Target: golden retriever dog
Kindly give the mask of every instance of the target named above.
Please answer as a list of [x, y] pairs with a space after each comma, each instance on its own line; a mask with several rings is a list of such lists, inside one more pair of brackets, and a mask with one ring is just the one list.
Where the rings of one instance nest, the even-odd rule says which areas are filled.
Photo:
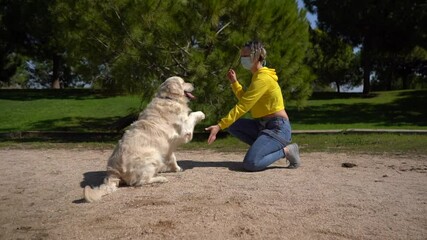
[[192, 140], [194, 127], [197, 123], [205, 118], [205, 114], [202, 111], [192, 112], [188, 105], [189, 99], [195, 98], [191, 93], [194, 89], [192, 84], [185, 82], [182, 78], [174, 76], [169, 78], [161, 84], [155, 96], [144, 110], [140, 114], [137, 120], [131, 124], [119, 141], [108, 161], [107, 168], [107, 175], [104, 180], [104, 183], [97, 187], [93, 188], [87, 185], [84, 189], [84, 197], [87, 202], [93, 202], [101, 199], [101, 197], [117, 190], [120, 182], [123, 182], [130, 186], [142, 186], [143, 184], [168, 182], [165, 177], [156, 174], [167, 171], [178, 172], [183, 170], [178, 166], [174, 152], [178, 146]]

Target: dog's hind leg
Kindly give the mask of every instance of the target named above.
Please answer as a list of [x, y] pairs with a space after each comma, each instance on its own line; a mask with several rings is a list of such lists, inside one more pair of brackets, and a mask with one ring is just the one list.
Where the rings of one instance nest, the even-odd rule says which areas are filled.
[[156, 167], [152, 165], [150, 166], [145, 166], [141, 171], [141, 173], [139, 177], [138, 178], [139, 181], [135, 181], [135, 183], [131, 185], [137, 186], [141, 186], [145, 184], [156, 183], [163, 183], [168, 182], [167, 178], [162, 176], [156, 176], [157, 172], [156, 171]]

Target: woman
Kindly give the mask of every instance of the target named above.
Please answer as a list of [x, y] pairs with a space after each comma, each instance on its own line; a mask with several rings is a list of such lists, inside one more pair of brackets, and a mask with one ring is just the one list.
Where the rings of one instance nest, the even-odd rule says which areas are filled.
[[[250, 41], [241, 50], [241, 63], [244, 68], [252, 72], [251, 84], [245, 92], [238, 81], [234, 70], [230, 69], [227, 75], [234, 93], [238, 100], [238, 102], [218, 124], [205, 129], [211, 133], [208, 139], [208, 144], [214, 143], [218, 132], [227, 128], [230, 133], [251, 146], [245, 156], [243, 163], [243, 167], [248, 171], [258, 171], [263, 170], [269, 165], [282, 158], [286, 158], [290, 163], [288, 168], [296, 168], [300, 166], [299, 148], [297, 144], [290, 144], [291, 140], [291, 128], [288, 116], [284, 108], [284, 103], [277, 76], [275, 70], [263, 66], [265, 62], [266, 52], [261, 42], [255, 41]], [[249, 111], [254, 119], [239, 118]]]

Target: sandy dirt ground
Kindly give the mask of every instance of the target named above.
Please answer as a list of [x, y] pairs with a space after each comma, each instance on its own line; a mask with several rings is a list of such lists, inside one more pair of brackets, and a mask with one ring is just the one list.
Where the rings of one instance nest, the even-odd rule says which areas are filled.
[[[285, 168], [286, 163], [280, 161], [265, 171], [253, 173], [241, 171], [241, 161], [245, 153], [224, 153], [209, 151], [179, 151], [177, 156], [183, 172], [162, 174], [169, 179], [169, 183], [149, 185], [139, 188], [125, 187], [95, 203], [85, 203], [82, 199], [83, 186], [100, 184], [105, 174], [106, 162], [111, 150], [61, 149], [37, 150], [1, 149], [0, 157], [0, 239], [230, 239], [427, 239], [427, 156], [417, 155], [361, 155], [357, 154], [301, 153], [303, 166], [294, 170]], [[343, 163], [357, 164], [351, 168], [342, 167]]]

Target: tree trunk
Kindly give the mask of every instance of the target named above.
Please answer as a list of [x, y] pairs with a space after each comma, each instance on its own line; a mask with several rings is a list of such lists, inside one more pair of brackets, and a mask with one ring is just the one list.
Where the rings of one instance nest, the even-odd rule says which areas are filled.
[[371, 67], [369, 66], [364, 66], [363, 69], [363, 93], [364, 95], [368, 95], [370, 92], [370, 81]]
[[404, 67], [404, 68], [401, 75], [402, 81], [402, 89], [409, 89], [410, 83], [410, 73], [411, 75], [410, 69], [408, 72], [408, 67]]
[[364, 44], [366, 45], [362, 47], [361, 62], [363, 70], [363, 95], [368, 95], [370, 92], [370, 78], [372, 67], [371, 55], [369, 51], [369, 47], [365, 46], [368, 44]]
[[402, 78], [402, 89], [405, 89], [403, 90], [409, 89], [410, 82], [409, 79], [409, 75], [403, 75]]
[[337, 93], [340, 93], [340, 84], [337, 82], [339, 81], [335, 82], [337, 90]]
[[392, 83], [395, 79], [394, 78], [393, 70], [391, 69], [387, 71], [391, 71], [389, 72], [391, 73], [387, 74], [387, 79], [385, 79], [386, 83], [386, 90], [388, 91], [392, 90]]
[[60, 83], [60, 56], [56, 54], [53, 57], [53, 61], [52, 78], [52, 83], [51, 88], [54, 89], [59, 89], [61, 88]]

